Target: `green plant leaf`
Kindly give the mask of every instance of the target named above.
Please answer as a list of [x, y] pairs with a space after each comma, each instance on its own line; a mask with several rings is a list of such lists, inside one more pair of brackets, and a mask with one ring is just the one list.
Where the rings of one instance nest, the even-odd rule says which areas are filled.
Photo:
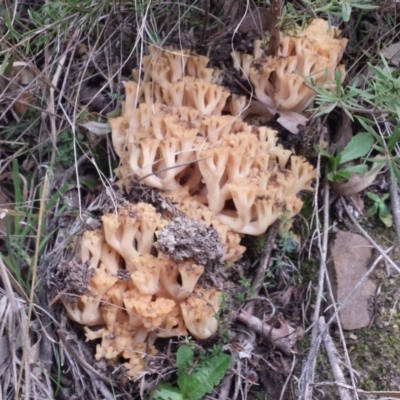
[[167, 383], [163, 382], [162, 381], [154, 393], [153, 398], [155, 400], [183, 400], [182, 394], [181, 394], [179, 389]]
[[388, 143], [388, 147], [391, 152], [400, 139], [400, 125], [397, 125], [392, 134], [389, 138]]
[[351, 5], [347, 2], [343, 2], [342, 5], [342, 17], [344, 22], [348, 22], [350, 19], [352, 9]]
[[379, 196], [375, 193], [372, 192], [368, 192], [367, 195], [367, 197], [376, 203], [379, 203], [381, 200]]
[[362, 165], [358, 165], [350, 166], [346, 168], [341, 169], [337, 172], [342, 171], [340, 172], [346, 171], [344, 172], [349, 173], [352, 175], [356, 173], [360, 174], [360, 176], [363, 176], [368, 170], [368, 166], [363, 164]]
[[378, 211], [378, 204], [374, 203], [367, 211], [367, 215], [370, 216], [374, 216]]
[[180, 388], [184, 400], [201, 400], [206, 394], [211, 392], [214, 387], [219, 384], [219, 383], [224, 376], [231, 363], [231, 358], [229, 355], [221, 353], [210, 358], [206, 361], [203, 361], [195, 370], [191, 375], [182, 374], [178, 372], [178, 385]]
[[192, 348], [186, 345], [181, 345], [183, 346], [180, 346], [177, 352], [176, 359], [176, 365], [178, 369], [178, 374], [182, 372], [186, 374], [186, 370], [193, 366], [194, 359], [194, 353]]
[[379, 217], [382, 222], [383, 222], [386, 227], [390, 228], [392, 225], [393, 223], [392, 216], [389, 212], [389, 214], [383, 217], [380, 214]]
[[341, 164], [346, 162], [351, 161], [364, 156], [370, 151], [374, 143], [374, 137], [370, 133], [362, 132], [355, 135], [345, 147], [340, 154], [341, 156]]

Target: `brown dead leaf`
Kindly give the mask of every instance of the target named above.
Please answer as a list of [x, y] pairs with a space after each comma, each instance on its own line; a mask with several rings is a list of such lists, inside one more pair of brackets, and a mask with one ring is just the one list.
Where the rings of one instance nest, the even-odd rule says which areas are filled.
[[293, 134], [297, 134], [299, 131], [298, 126], [300, 125], [305, 126], [308, 120], [304, 115], [291, 111], [283, 110], [279, 110], [275, 108], [272, 104], [268, 104], [257, 100], [252, 100], [250, 107], [248, 109], [248, 114], [265, 115], [269, 115], [273, 116], [277, 114], [279, 115], [277, 121], [286, 129]]
[[387, 47], [383, 49], [382, 48], [381, 54], [386, 58], [393, 64], [395, 64], [398, 68], [400, 65], [400, 42], [396, 42]]
[[352, 139], [353, 135], [352, 123], [348, 115], [342, 110], [341, 115], [341, 121], [339, 130], [337, 133], [337, 137], [335, 141], [331, 146], [330, 153], [340, 153], [348, 143]]
[[363, 214], [364, 208], [364, 202], [359, 193], [356, 193], [349, 196], [353, 204], [357, 211], [361, 214]]
[[[337, 182], [332, 182], [331, 187], [335, 193], [341, 196], [349, 196], [354, 194], [359, 193], [369, 187], [374, 181], [376, 177], [382, 168], [386, 164], [382, 163], [374, 163], [371, 169], [362, 177], [358, 174], [353, 174], [350, 179], [346, 182], [339, 183]], [[375, 157], [378, 158], [384, 158], [382, 157]]]

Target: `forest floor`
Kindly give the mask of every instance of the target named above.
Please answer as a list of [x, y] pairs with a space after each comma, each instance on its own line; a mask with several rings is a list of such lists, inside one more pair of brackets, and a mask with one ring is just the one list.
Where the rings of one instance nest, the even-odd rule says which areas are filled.
[[[400, 3], [392, 0], [344, 1], [312, 0], [280, 2], [262, 0], [150, 1], [66, 0], [62, 2], [29, 1], [0, 3], [0, 399], [121, 399], [142, 398], [160, 400], [235, 399], [379, 399], [400, 398], [400, 277], [400, 208], [399, 203], [400, 161]], [[253, 54], [254, 39], [262, 39], [267, 49], [277, 23], [281, 32], [300, 30], [318, 17], [339, 28], [338, 37], [348, 39], [341, 62], [347, 75], [336, 74], [333, 87], [317, 87], [309, 76], [306, 84], [315, 91], [314, 101], [303, 113], [308, 122], [291, 132], [280, 124], [277, 115], [271, 119], [253, 118], [252, 123], [278, 130], [278, 143], [293, 153], [304, 157], [318, 170], [313, 193], [302, 193], [303, 208], [282, 230], [276, 223], [260, 236], [243, 235], [241, 243], [247, 249], [241, 260], [224, 269], [223, 304], [218, 313], [219, 331], [204, 342], [189, 336], [158, 339], [155, 343], [158, 355], [146, 357], [147, 372], [135, 380], [127, 376], [121, 356], [111, 362], [95, 359], [97, 341], [87, 341], [83, 327], [69, 319], [61, 299], [68, 294], [65, 283], [76, 256], [76, 245], [84, 230], [98, 228], [101, 215], [121, 201], [160, 203], [158, 191], [136, 182], [129, 194], [118, 191], [115, 173], [120, 161], [113, 147], [108, 120], [118, 115], [125, 95], [123, 82], [132, 78], [132, 69], [139, 66], [150, 45], [185, 49], [210, 58], [209, 67], [224, 70], [224, 85], [233, 93], [250, 97], [254, 94], [248, 81], [234, 67], [231, 51]], [[258, 330], [246, 315], [265, 325]], [[279, 331], [282, 345], [270, 337]], [[262, 272], [262, 284], [254, 278]]]

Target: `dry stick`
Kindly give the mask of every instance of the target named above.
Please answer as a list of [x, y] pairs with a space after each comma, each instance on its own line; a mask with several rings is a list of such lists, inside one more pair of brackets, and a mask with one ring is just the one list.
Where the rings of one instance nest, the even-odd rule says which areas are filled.
[[283, 400], [286, 389], [287, 386], [293, 374], [293, 373], [296, 363], [297, 360], [295, 355], [294, 354], [293, 359], [291, 369], [282, 388], [279, 400]]
[[67, 338], [67, 334], [60, 329], [57, 333], [61, 341], [66, 348], [71, 357], [79, 363], [83, 368], [87, 370], [96, 377], [108, 385], [113, 386], [113, 381], [106, 377], [101, 374], [81, 356], [69, 342]]
[[357, 228], [363, 235], [372, 245], [384, 258], [399, 274], [400, 272], [400, 268], [386, 253], [370, 236], [361, 226], [355, 218], [351, 213], [344, 199], [342, 198], [341, 197], [341, 201], [344, 208], [349, 217], [353, 223]]
[[210, 3], [210, 0], [204, 0], [204, 10], [205, 12], [203, 24], [202, 40], [201, 44], [204, 45], [205, 41], [206, 34], [209, 22]]
[[242, 310], [239, 315], [237, 319], [253, 330], [257, 333], [262, 337], [268, 340], [273, 342], [274, 346], [282, 352], [287, 356], [290, 356], [294, 345], [296, 340], [295, 331], [290, 325], [282, 323], [280, 328], [275, 328], [269, 324], [265, 323], [258, 318], [249, 313], [245, 310]]
[[398, 242], [400, 245], [400, 205], [398, 193], [398, 187], [396, 178], [395, 178], [391, 172], [389, 173], [390, 185], [390, 194], [391, 206], [393, 217]]
[[[319, 328], [322, 338], [332, 369], [336, 382], [340, 384], [347, 385], [346, 381], [344, 377], [343, 372], [339, 366], [340, 357], [338, 352], [328, 332], [327, 327], [325, 323], [324, 317], [319, 317]], [[352, 400], [353, 398], [348, 388], [342, 385], [338, 385], [338, 389], [341, 400]]]
[[[276, 220], [274, 224], [272, 224], [268, 230], [266, 241], [266, 245], [261, 256], [259, 266], [256, 272], [251, 289], [253, 293], [258, 293], [262, 286], [264, 282], [264, 280], [269, 263], [272, 251], [278, 231], [280, 223], [280, 220]], [[245, 309], [248, 313], [252, 313], [254, 308], [254, 304], [255, 303], [251, 302], [246, 305]]]
[[[324, 187], [324, 214], [322, 242], [321, 241], [321, 235], [319, 231], [319, 217], [316, 213], [316, 223], [318, 234], [318, 244], [321, 256], [319, 273], [317, 297], [315, 305], [313, 320], [314, 324], [312, 334], [312, 338], [310, 350], [300, 378], [299, 387], [300, 392], [299, 399], [310, 400], [312, 399], [313, 387], [315, 364], [317, 355], [321, 340], [317, 323], [319, 316], [321, 307], [326, 271], [326, 265], [328, 242], [329, 220], [329, 184], [326, 180]], [[318, 211], [318, 180], [315, 192], [315, 202], [316, 208]], [[318, 169], [319, 171], [320, 160], [320, 156], [318, 159]]]
[[271, 2], [269, 18], [268, 18], [270, 26], [270, 37], [268, 46], [266, 54], [273, 57], [278, 55], [279, 48], [280, 44], [280, 38], [279, 19], [281, 14], [282, 4], [282, 0], [272, 0]]
[[[268, 265], [270, 260], [271, 252], [273, 248], [278, 231], [280, 220], [277, 220], [274, 224], [270, 226], [267, 236], [266, 241], [266, 245], [261, 256], [259, 267], [254, 278], [252, 287], [252, 291], [258, 292], [262, 286]], [[232, 382], [234, 374], [225, 377], [223, 382], [219, 396], [220, 400], [225, 400], [229, 399], [229, 392]], [[253, 300], [246, 305], [245, 309], [247, 315], [251, 315], [253, 311], [254, 307]], [[272, 331], [272, 327], [268, 331], [268, 332]], [[262, 332], [266, 333], [265, 331]]]
[[221, 400], [229, 400], [230, 391], [234, 374], [235, 373], [231, 372], [227, 374], [226, 374], [223, 380], [218, 394], [218, 398]]

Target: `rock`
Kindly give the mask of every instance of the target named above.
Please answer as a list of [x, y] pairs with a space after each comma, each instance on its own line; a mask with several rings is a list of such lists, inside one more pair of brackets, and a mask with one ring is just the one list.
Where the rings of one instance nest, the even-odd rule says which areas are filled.
[[[332, 279], [334, 294], [337, 304], [341, 303], [353, 289], [367, 271], [369, 267], [372, 252], [370, 243], [362, 236], [348, 232], [338, 231], [333, 244], [331, 242], [328, 269]], [[339, 313], [339, 318], [344, 330], [349, 330], [359, 329], [368, 326], [371, 320], [369, 308], [369, 299], [375, 294], [377, 286], [371, 279], [367, 278], [360, 287], [353, 295], [343, 307]]]

